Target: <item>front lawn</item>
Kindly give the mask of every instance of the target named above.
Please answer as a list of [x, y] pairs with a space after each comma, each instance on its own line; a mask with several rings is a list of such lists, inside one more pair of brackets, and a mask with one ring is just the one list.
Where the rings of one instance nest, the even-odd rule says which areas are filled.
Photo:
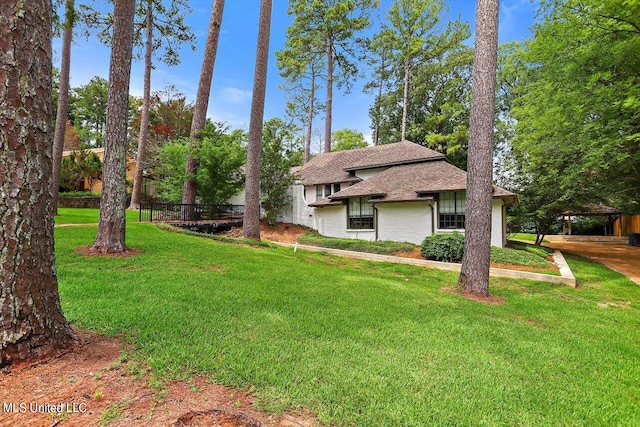
[[269, 411], [308, 410], [328, 425], [422, 426], [427, 425], [640, 425], [640, 286], [600, 265], [569, 256], [568, 261], [580, 285], [578, 289], [541, 282], [491, 279], [491, 294], [504, 300], [503, 305], [486, 305], [440, 289], [456, 284], [457, 274], [406, 265], [366, 262], [280, 247], [247, 247], [161, 230], [151, 224], [128, 223], [128, 245], [141, 250], [141, 254], [130, 258], [84, 257], [74, 249], [92, 243], [97, 227], [58, 227], [55, 231], [60, 294], [65, 315], [77, 327], [111, 335], [123, 334], [132, 345], [135, 357], [161, 378], [182, 378], [201, 373], [218, 383], [254, 391], [261, 407]]
[[[58, 215], [55, 216], [54, 220], [56, 225], [71, 224], [98, 224], [100, 209], [84, 208], [58, 208]], [[127, 210], [126, 213], [126, 218], [127, 222], [137, 222], [139, 217], [139, 212]]]

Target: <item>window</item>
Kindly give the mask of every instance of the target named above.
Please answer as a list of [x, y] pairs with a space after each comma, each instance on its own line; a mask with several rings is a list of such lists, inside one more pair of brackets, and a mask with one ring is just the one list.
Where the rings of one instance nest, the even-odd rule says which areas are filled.
[[329, 184], [324, 186], [324, 196], [327, 197], [331, 195], [332, 194], [331, 191], [332, 187], [331, 184]]
[[347, 211], [348, 219], [348, 229], [374, 229], [374, 217], [373, 206], [369, 203], [369, 199], [366, 197], [350, 198]]
[[333, 193], [337, 193], [337, 192], [341, 191], [341, 184], [339, 183], [333, 185]]
[[439, 224], [439, 229], [465, 229], [466, 192], [448, 192], [446, 193], [440, 193], [438, 202]]
[[319, 185], [317, 186], [316, 187], [316, 201], [318, 201], [322, 199], [323, 197], [323, 187]]

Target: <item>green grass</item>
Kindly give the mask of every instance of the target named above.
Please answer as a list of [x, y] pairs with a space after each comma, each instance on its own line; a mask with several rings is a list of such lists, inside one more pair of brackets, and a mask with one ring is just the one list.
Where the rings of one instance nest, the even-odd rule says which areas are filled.
[[510, 241], [507, 246], [503, 248], [495, 247], [491, 247], [491, 262], [498, 264], [524, 266], [529, 267], [534, 270], [542, 273], [559, 275], [558, 269], [547, 259], [553, 251], [548, 248], [514, 241]]
[[[88, 208], [84, 209], [78, 208], [58, 208], [58, 214], [55, 218], [55, 225], [68, 224], [97, 224], [99, 220], [99, 209], [94, 209]], [[139, 215], [138, 211], [132, 211], [126, 210], [126, 218], [129, 223], [138, 221]]]
[[352, 239], [328, 237], [322, 236], [315, 232], [308, 232], [298, 238], [298, 243], [329, 248], [388, 255], [400, 252], [411, 252], [416, 246], [413, 244], [404, 242], [382, 241], [378, 241], [372, 242], [359, 239]]
[[640, 287], [605, 267], [572, 257], [567, 259], [581, 286], [577, 289], [539, 282], [491, 279], [491, 294], [504, 300], [502, 305], [485, 305], [440, 289], [456, 284], [457, 274], [411, 266], [360, 261], [280, 247], [245, 247], [161, 230], [149, 224], [128, 223], [127, 244], [143, 251], [131, 258], [82, 257], [73, 248], [90, 244], [95, 236], [96, 227], [55, 228], [60, 294], [66, 317], [77, 327], [111, 335], [123, 334], [133, 347], [133, 356], [163, 378], [184, 378], [201, 373], [220, 383], [255, 391], [259, 407], [271, 411], [306, 409], [324, 423], [337, 426], [540, 425], [585, 426], [640, 425]]
[[[491, 247], [491, 263], [529, 267], [531, 271], [547, 274], [559, 275], [557, 268], [547, 258], [553, 251], [547, 248], [514, 241], [510, 241], [508, 247], [503, 248]], [[347, 239], [321, 236], [316, 232], [309, 232], [297, 238], [299, 243], [321, 247], [387, 255], [413, 251], [417, 245], [404, 242], [380, 241], [374, 242], [356, 239]]]
[[[537, 235], [534, 233], [512, 233], [514, 234], [509, 234], [509, 238], [511, 239], [528, 241], [535, 242]], [[545, 238], [542, 242], [548, 242]]]

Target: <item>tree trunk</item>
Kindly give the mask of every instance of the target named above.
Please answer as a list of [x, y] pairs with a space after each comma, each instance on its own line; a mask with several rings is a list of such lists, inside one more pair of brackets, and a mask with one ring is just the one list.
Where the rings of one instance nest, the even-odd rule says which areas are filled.
[[197, 166], [196, 160], [191, 154], [195, 147], [195, 142], [198, 132], [202, 130], [205, 126], [211, 86], [217, 50], [219, 35], [224, 7], [224, 0], [214, 0], [205, 48], [204, 56], [198, 89], [190, 133], [189, 144], [189, 153], [186, 168], [186, 176], [183, 188], [183, 193], [182, 204], [194, 204], [196, 199], [196, 183], [195, 178]]
[[55, 266], [52, 198], [50, 193], [52, 164], [51, 127], [51, 73], [51, 19], [52, 13], [51, 2], [46, 0], [34, 0], [27, 2], [16, 0], [3, 0], [0, 4], [0, 35], [0, 74], [2, 81], [0, 88], [0, 212], [1, 223], [0, 244], [0, 367], [19, 361], [26, 361], [49, 355], [55, 351], [73, 345], [75, 337], [61, 310]]
[[245, 208], [243, 228], [243, 237], [253, 239], [260, 240], [260, 167], [262, 144], [262, 136], [265, 96], [267, 79], [267, 70], [269, 46], [272, 0], [261, 0], [258, 38], [252, 102], [249, 133], [249, 143], [247, 155], [245, 197]]
[[333, 81], [334, 64], [333, 53], [333, 44], [330, 36], [327, 39], [327, 86], [325, 123], [325, 131], [324, 152], [327, 153], [331, 151], [332, 129], [332, 103]]
[[485, 296], [489, 296], [489, 280], [491, 233], [493, 144], [494, 132], [497, 55], [497, 41], [499, 0], [478, 0], [476, 15], [476, 35], [471, 107], [466, 204], [465, 248], [458, 285], [467, 291]]
[[69, 98], [70, 60], [70, 55], [75, 15], [74, 4], [74, 0], [66, 0], [66, 5], [62, 47], [59, 93], [58, 98], [56, 119], [54, 135], [53, 156], [52, 185], [53, 207], [55, 215], [57, 213], [57, 204], [60, 181], [61, 166], [67, 120]]
[[375, 146], [379, 145], [379, 138], [381, 119], [381, 108], [380, 101], [382, 97], [384, 80], [385, 68], [385, 58], [383, 54], [381, 58], [380, 75], [380, 79], [378, 89], [378, 93], [377, 97], [375, 101], [376, 114], [374, 126], [373, 145]]
[[103, 167], [103, 183], [100, 212], [97, 236], [91, 250], [101, 254], [122, 252], [126, 250], [125, 239], [126, 217], [126, 147], [128, 120], [128, 111], [129, 89], [134, 29], [135, 0], [116, 0], [114, 6], [113, 31], [113, 38], [110, 63], [109, 88], [106, 121], [105, 148]]
[[305, 139], [304, 152], [303, 163], [305, 164], [309, 161], [311, 144], [314, 111], [315, 91], [315, 84], [316, 72], [315, 65], [311, 64], [311, 83], [309, 99], [309, 106], [307, 115], [306, 134]]
[[149, 133], [149, 118], [151, 91], [151, 77], [152, 63], [153, 41], [153, 0], [147, 0], [146, 33], [145, 67], [144, 76], [143, 101], [141, 113], [141, 119], [137, 152], [136, 168], [134, 176], [133, 189], [130, 204], [128, 209], [133, 210], [138, 210], [140, 206], [140, 201], [142, 193], [143, 174], [146, 146]]
[[408, 104], [409, 77], [410, 71], [410, 61], [408, 57], [404, 61], [404, 80], [403, 103], [403, 110], [401, 132], [401, 141], [405, 141], [406, 139], [407, 118]]

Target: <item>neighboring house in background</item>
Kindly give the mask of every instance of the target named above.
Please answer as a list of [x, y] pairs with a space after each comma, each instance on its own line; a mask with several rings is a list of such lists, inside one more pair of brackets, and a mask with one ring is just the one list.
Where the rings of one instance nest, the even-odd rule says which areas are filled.
[[[127, 155], [126, 170], [126, 179], [132, 181], [133, 181], [135, 172], [136, 161]], [[84, 187], [84, 191], [88, 191], [100, 193], [102, 189], [102, 180], [97, 180], [92, 186], [88, 179], [85, 178]], [[99, 157], [100, 161], [104, 163], [104, 146], [99, 148], [86, 149], [86, 151], [95, 153]], [[79, 151], [77, 150], [68, 150], [62, 152], [62, 159], [68, 158], [73, 151]]]
[[[370, 240], [388, 240], [420, 244], [425, 237], [438, 232], [465, 231], [465, 196], [467, 176], [466, 172], [451, 164], [443, 154], [408, 141], [398, 143], [343, 151], [320, 154], [294, 172], [299, 178], [292, 190], [293, 201], [291, 209], [283, 216], [282, 221], [309, 226], [324, 236]], [[491, 245], [503, 247], [506, 242], [506, 206], [516, 203], [518, 196], [494, 185], [493, 190]]]

